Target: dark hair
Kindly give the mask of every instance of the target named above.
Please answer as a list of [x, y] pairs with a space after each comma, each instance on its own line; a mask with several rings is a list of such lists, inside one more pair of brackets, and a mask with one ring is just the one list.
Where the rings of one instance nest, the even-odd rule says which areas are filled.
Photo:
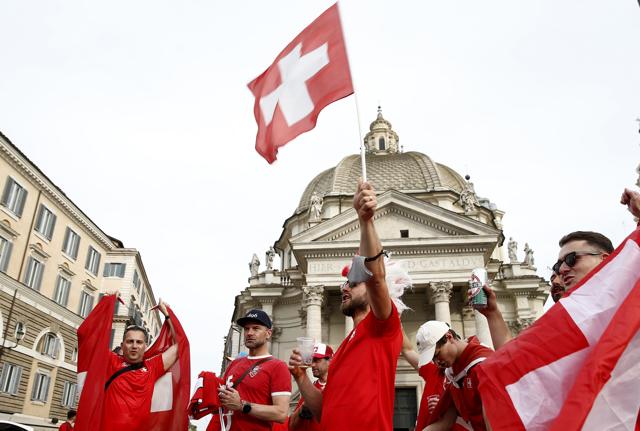
[[436, 343], [436, 347], [440, 347], [446, 343], [447, 339], [447, 334], [449, 334], [450, 333], [454, 339], [459, 340], [460, 340], [460, 336], [452, 329], [448, 329], [450, 330]]
[[148, 334], [147, 329], [143, 327], [138, 325], [130, 325], [125, 328], [123, 335], [123, 341], [125, 340], [126, 336], [126, 334], [130, 331], [138, 331], [143, 333], [144, 335], [144, 340], [146, 344], [148, 339]]
[[67, 419], [69, 420], [75, 417], [76, 417], [77, 413], [75, 410], [69, 410], [67, 414]]
[[584, 240], [590, 245], [597, 248], [602, 252], [611, 253], [614, 251], [614, 248], [611, 241], [605, 236], [599, 233], [590, 231], [576, 231], [566, 235], [561, 238], [559, 242], [559, 246], [562, 247], [566, 244], [573, 241], [577, 241]]

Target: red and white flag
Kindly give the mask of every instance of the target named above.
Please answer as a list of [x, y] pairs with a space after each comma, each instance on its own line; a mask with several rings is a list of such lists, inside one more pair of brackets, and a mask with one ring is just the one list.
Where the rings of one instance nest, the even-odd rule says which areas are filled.
[[256, 142], [256, 150], [270, 163], [274, 163], [279, 148], [299, 135], [314, 128], [320, 111], [329, 104], [352, 94], [353, 88], [337, 2], [298, 35], [276, 58], [270, 67], [248, 85], [255, 98], [254, 113], [258, 127]]
[[[78, 389], [80, 396], [74, 431], [112, 431], [102, 429], [102, 422], [105, 388], [110, 358], [109, 346], [114, 308], [116, 299], [115, 295], [108, 295], [103, 297], [78, 329]], [[186, 431], [188, 427], [188, 417], [187, 406], [189, 401], [190, 383], [190, 359], [189, 344], [185, 333], [180, 323], [171, 309], [167, 308], [176, 333], [176, 340], [178, 344], [179, 360], [155, 383], [146, 431]], [[145, 359], [161, 353], [173, 344], [167, 322], [165, 322], [155, 342], [145, 353]]]
[[561, 431], [584, 430], [640, 430], [640, 228], [623, 242], [611, 256], [590, 273], [587, 277], [529, 328], [507, 344], [479, 366], [480, 391], [487, 417], [493, 430], [548, 430]]

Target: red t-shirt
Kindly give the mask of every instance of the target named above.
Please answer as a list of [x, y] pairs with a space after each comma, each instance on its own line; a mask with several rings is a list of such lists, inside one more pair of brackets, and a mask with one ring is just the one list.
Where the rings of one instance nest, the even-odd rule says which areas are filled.
[[482, 412], [482, 404], [478, 388], [478, 377], [476, 373], [477, 364], [470, 368], [465, 375], [463, 372], [465, 368], [478, 359], [489, 357], [494, 351], [476, 342], [470, 342], [448, 372], [452, 377], [458, 377], [456, 384], [447, 385], [446, 392], [443, 397], [443, 412], [446, 411], [447, 404], [453, 402], [459, 415], [466, 421], [472, 424], [473, 429], [482, 431], [486, 430]]
[[73, 427], [69, 422], [65, 421], [59, 428], [59, 431], [73, 431]]
[[[298, 419], [297, 425], [293, 428], [290, 424], [288, 428], [290, 431], [321, 431], [320, 422], [313, 418], [311, 419]], [[304, 398], [302, 396], [298, 402], [297, 406], [291, 416], [299, 415], [300, 410], [304, 402]], [[321, 383], [319, 379], [314, 382], [314, 386], [322, 391], [326, 385]]]
[[[287, 365], [282, 361], [274, 358], [259, 365], [245, 376], [236, 389], [239, 393], [242, 400], [261, 405], [272, 405], [272, 397], [279, 396], [291, 396], [291, 379]], [[234, 411], [231, 416], [224, 416], [231, 419], [231, 431], [250, 431], [271, 430], [272, 422], [262, 421], [250, 415], [244, 414], [240, 411]], [[241, 377], [247, 369], [251, 368], [254, 364], [266, 356], [260, 357], [244, 357], [234, 360], [227, 369], [224, 376], [225, 383], [231, 375], [232, 381]]]
[[392, 302], [392, 312], [388, 319], [382, 320], [378, 319], [371, 312], [354, 328], [335, 353], [329, 368], [329, 379], [323, 395], [321, 429], [327, 431], [364, 430], [373, 431], [377, 430], [386, 431], [393, 429], [393, 412], [394, 408], [396, 364], [402, 345], [402, 335], [399, 314]]
[[[151, 403], [155, 383], [165, 372], [161, 354], [144, 361], [144, 367], [136, 370], [125, 372], [112, 381], [105, 393], [103, 420], [103, 430], [140, 431], [144, 429], [144, 425], [150, 413]], [[108, 373], [109, 378], [120, 369], [130, 365], [120, 356], [110, 352], [110, 361]]]

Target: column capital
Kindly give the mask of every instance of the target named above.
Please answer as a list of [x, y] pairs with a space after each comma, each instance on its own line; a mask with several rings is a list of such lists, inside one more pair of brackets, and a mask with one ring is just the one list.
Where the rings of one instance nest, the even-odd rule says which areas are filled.
[[324, 285], [316, 285], [314, 286], [303, 286], [302, 290], [304, 294], [303, 304], [306, 308], [311, 305], [316, 305], [321, 306], [324, 299]]
[[514, 321], [506, 322], [510, 330], [516, 335], [533, 324], [536, 319], [532, 317], [527, 318], [518, 318]]
[[435, 303], [444, 302], [449, 303], [453, 288], [453, 283], [450, 281], [439, 281], [437, 282], [429, 282], [429, 289], [430, 287], [432, 301]]

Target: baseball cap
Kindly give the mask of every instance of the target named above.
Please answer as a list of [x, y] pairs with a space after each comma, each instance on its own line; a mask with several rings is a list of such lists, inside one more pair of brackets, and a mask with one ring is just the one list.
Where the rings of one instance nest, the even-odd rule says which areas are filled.
[[416, 338], [419, 356], [419, 368], [433, 360], [436, 348], [436, 343], [449, 331], [450, 327], [444, 322], [433, 320], [425, 323], [420, 327], [417, 333]]
[[325, 359], [331, 359], [334, 353], [332, 348], [329, 345], [321, 343], [317, 343], [314, 347], [314, 351], [313, 358]]
[[272, 328], [272, 323], [270, 318], [267, 313], [262, 310], [256, 309], [250, 309], [244, 317], [238, 319], [236, 322], [238, 325], [243, 326], [250, 322], [256, 322], [270, 329]]

